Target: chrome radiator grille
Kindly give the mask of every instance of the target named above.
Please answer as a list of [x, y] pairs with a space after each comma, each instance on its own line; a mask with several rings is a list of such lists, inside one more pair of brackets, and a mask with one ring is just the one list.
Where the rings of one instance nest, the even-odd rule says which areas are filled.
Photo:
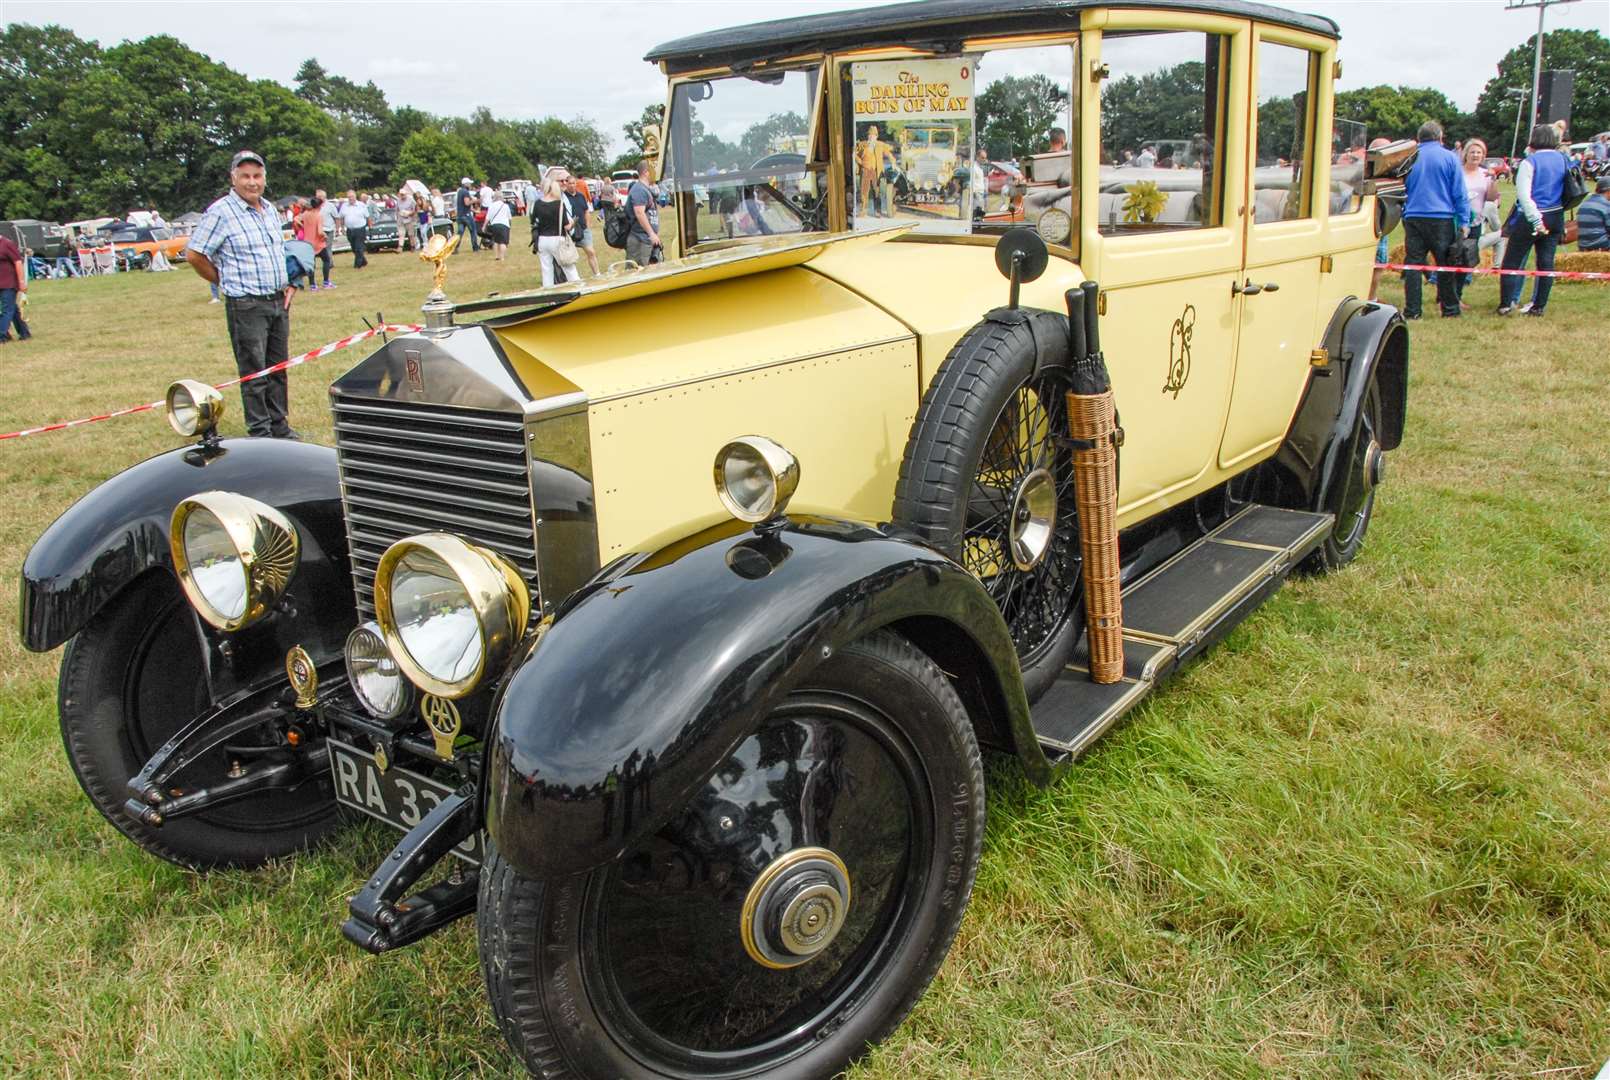
[[345, 516], [358, 608], [363, 619], [374, 618], [373, 582], [380, 555], [396, 540], [425, 531], [448, 531], [503, 555], [516, 567], [531, 589], [534, 612], [539, 611], [534, 519], [525, 452], [523, 418], [518, 414], [433, 404], [425, 405], [338, 397], [332, 398]]

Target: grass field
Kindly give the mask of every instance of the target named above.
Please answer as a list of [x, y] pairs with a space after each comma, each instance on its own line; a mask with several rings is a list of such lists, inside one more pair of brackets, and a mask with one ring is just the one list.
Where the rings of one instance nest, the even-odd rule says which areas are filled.
[[[983, 869], [960, 940], [912, 1018], [853, 1075], [857, 1080], [992, 1076], [1592, 1076], [1610, 1054], [1610, 590], [1610, 474], [1604, 396], [1610, 289], [1558, 285], [1546, 320], [1493, 318], [1497, 288], [1490, 277], [1471, 286], [1472, 318], [1414, 323], [1409, 423], [1360, 561], [1331, 578], [1299, 580], [1109, 735], [1053, 790], [1034, 790], [994, 763]], [[0, 1074], [33, 1076], [338, 1077], [518, 1075], [486, 1008], [468, 921], [401, 953], [372, 959], [340, 938], [346, 899], [394, 839], [381, 826], [361, 827], [319, 852], [260, 871], [197, 875], [154, 861], [113, 832], [78, 790], [60, 746], [54, 698], [57, 655], [26, 654], [15, 639], [15, 588], [0, 593], [0, 921], [6, 1007], [0, 1011]], [[0, 347], [0, 432], [154, 398], [178, 375], [218, 382], [233, 374], [223, 317], [198, 278], [187, 271], [35, 285], [32, 344]], [[14, 582], [26, 549], [55, 516], [101, 479], [178, 442], [155, 413], [0, 445], [0, 577]], [[386, 253], [357, 274], [341, 256], [336, 291], [300, 296], [293, 310], [293, 352], [360, 329], [360, 316], [410, 322], [429, 284], [426, 266]], [[517, 241], [504, 267], [485, 254], [454, 257], [448, 291], [459, 298], [534, 284], [536, 261]], [[309, 439], [330, 442], [324, 387], [368, 346], [293, 371], [292, 421]], [[241, 431], [236, 395], [225, 429]]]

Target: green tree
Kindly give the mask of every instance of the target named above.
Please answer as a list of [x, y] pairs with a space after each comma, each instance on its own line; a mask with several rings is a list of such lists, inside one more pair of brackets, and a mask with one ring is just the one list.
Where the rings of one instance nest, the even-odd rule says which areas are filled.
[[418, 179], [428, 185], [447, 190], [457, 187], [460, 178], [467, 175], [478, 178], [481, 171], [473, 154], [460, 137], [432, 128], [424, 128], [409, 135], [402, 145], [389, 181], [398, 187], [406, 179]]
[[772, 152], [773, 141], [780, 137], [808, 135], [808, 120], [796, 112], [786, 112], [772, 115], [748, 128], [740, 138], [739, 149], [746, 163], [750, 164]]
[[519, 178], [530, 178], [534, 171], [530, 162], [521, 154], [514, 138], [501, 129], [485, 133], [475, 132], [463, 136], [463, 140], [474, 156], [479, 168], [480, 177], [495, 185], [504, 180]]
[[1204, 115], [1206, 66], [1202, 61], [1186, 61], [1172, 67], [1138, 76], [1127, 75], [1103, 84], [1101, 92], [1101, 134], [1104, 159], [1117, 161], [1123, 150], [1139, 151], [1143, 146], [1162, 140], [1190, 140], [1201, 134], [1211, 134], [1210, 122]]
[[18, 23], [0, 30], [0, 129], [8, 134], [0, 140], [0, 216], [69, 220], [81, 206], [74, 170], [85, 164], [63, 118], [63, 104], [70, 91], [100, 65], [100, 54], [95, 42], [80, 39], [71, 31], [55, 25], [36, 27]]
[[1057, 124], [1069, 105], [1069, 94], [1047, 75], [1035, 74], [1026, 77], [1006, 76], [992, 83], [976, 96], [976, 122], [980, 140], [992, 157], [1008, 158], [1040, 152], [1046, 150], [1049, 129]]
[[347, 179], [340, 182], [340, 186], [355, 183], [371, 186], [387, 183], [399, 159], [402, 147], [408, 137], [417, 131], [442, 128], [440, 122], [428, 113], [410, 106], [402, 106], [392, 110], [382, 123], [359, 128], [358, 133], [364, 160], [370, 163], [370, 174], [361, 177], [354, 173], [347, 173]]
[[1440, 91], [1433, 88], [1379, 85], [1340, 92], [1336, 95], [1335, 113], [1338, 117], [1365, 123], [1368, 138], [1413, 139], [1423, 122], [1434, 119], [1443, 125], [1445, 135], [1450, 142], [1464, 139], [1474, 132], [1474, 123], [1470, 115], [1462, 112]]
[[[1584, 141], [1600, 131], [1610, 130], [1610, 41], [1598, 30], [1563, 29], [1547, 32], [1544, 37], [1544, 67], [1548, 70], [1571, 70], [1575, 71], [1570, 132], [1574, 141]], [[1530, 126], [1527, 122], [1535, 46], [1535, 33], [1524, 43], [1513, 48], [1498, 63], [1498, 74], [1488, 81], [1479, 98], [1474, 115], [1476, 128], [1495, 153], [1508, 153], [1515, 128], [1516, 100], [1506, 94], [1510, 88], [1523, 89], [1527, 96], [1520, 104], [1521, 119], [1518, 148], [1524, 148]]]
[[651, 124], [660, 126], [663, 134], [665, 114], [665, 107], [663, 103], [646, 105], [637, 121], [622, 124], [622, 131], [628, 144], [625, 156], [637, 160], [643, 158], [645, 151], [645, 143], [643, 133], [644, 127]]
[[583, 175], [594, 175], [605, 172], [607, 148], [604, 134], [590, 121], [579, 117], [568, 121], [551, 116], [538, 120], [521, 122], [515, 125], [518, 145], [526, 158], [535, 164], [562, 165]]
[[228, 160], [235, 150], [249, 145], [268, 160], [270, 192], [281, 194], [307, 190], [333, 134], [329, 118], [273, 81], [254, 82], [165, 35], [125, 43], [103, 53], [102, 62], [74, 84], [62, 101], [61, 118], [72, 155], [69, 165], [81, 211], [120, 213], [154, 204], [170, 213], [203, 207], [226, 189]]

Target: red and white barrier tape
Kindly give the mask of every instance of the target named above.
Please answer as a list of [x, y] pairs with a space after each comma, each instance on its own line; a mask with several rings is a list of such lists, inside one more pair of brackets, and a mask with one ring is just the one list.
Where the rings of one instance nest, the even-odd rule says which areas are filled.
[[1515, 269], [1505, 269], [1493, 267], [1477, 267], [1473, 268], [1416, 264], [1376, 263], [1375, 269], [1412, 270], [1431, 272], [1465, 273], [1533, 277], [1548, 277], [1565, 280], [1610, 280], [1610, 272], [1554, 271]]
[[[420, 331], [423, 326], [410, 324], [384, 324], [338, 340], [271, 366], [215, 385], [216, 389], [224, 389], [253, 380], [317, 359], [367, 339], [385, 333], [407, 333]], [[164, 408], [165, 399], [132, 406], [93, 416], [0, 434], [0, 441], [19, 438], [76, 427], [142, 412]]]

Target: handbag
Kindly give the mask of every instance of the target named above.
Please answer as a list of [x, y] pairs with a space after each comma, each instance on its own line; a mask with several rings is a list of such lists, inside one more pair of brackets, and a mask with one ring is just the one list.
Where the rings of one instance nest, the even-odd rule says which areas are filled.
[[1588, 189], [1580, 167], [1567, 159], [1567, 163], [1562, 181], [1561, 202], [1562, 208], [1567, 211], [1575, 209], [1587, 197]]
[[576, 245], [565, 226], [565, 220], [569, 214], [568, 198], [561, 192], [559, 196], [559, 241], [556, 247], [554, 257], [561, 264], [567, 267], [575, 266], [579, 259], [579, 252]]

